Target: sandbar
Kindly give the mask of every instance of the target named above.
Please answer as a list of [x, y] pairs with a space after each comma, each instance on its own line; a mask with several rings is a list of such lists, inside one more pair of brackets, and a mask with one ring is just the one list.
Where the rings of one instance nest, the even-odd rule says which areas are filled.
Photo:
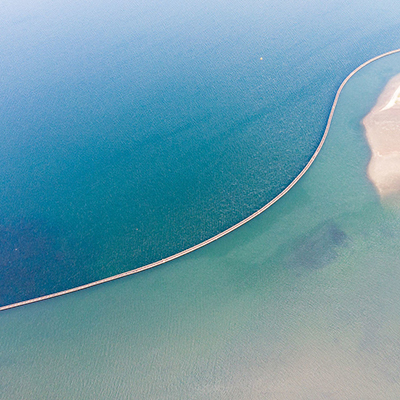
[[376, 104], [362, 121], [365, 128], [366, 137], [372, 153], [367, 172], [369, 178], [376, 188], [381, 198], [386, 198], [393, 195], [400, 195], [400, 74], [392, 78], [385, 87]]

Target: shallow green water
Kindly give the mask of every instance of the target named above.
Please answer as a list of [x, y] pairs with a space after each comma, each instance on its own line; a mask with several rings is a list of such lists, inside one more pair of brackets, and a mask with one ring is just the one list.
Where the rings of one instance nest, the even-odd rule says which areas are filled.
[[400, 210], [384, 208], [366, 176], [369, 151], [359, 122], [373, 105], [388, 79], [400, 71], [400, 55], [393, 55], [369, 65], [354, 76], [343, 90], [326, 143], [312, 168], [286, 196], [265, 213], [233, 233], [202, 249], [159, 268], [88, 290], [0, 314], [0, 399], [108, 399], [112, 398], [147, 399], [398, 399], [400, 395], [400, 312], [398, 306], [400, 299]]

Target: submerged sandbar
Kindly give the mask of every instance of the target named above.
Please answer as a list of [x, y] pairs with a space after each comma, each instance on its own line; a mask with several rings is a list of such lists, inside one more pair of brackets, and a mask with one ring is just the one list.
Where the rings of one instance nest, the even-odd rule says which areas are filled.
[[390, 80], [379, 97], [376, 104], [363, 120], [367, 139], [372, 153], [368, 168], [368, 176], [383, 199], [391, 195], [400, 194], [400, 73]]

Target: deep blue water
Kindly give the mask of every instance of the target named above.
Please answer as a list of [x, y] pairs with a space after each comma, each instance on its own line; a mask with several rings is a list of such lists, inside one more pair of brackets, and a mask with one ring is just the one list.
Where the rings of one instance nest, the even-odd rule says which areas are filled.
[[384, 2], [338, 1], [298, 3], [294, 1], [274, 2], [151, 2], [99, 1], [85, 4], [56, 1], [5, 1], [0, 4], [0, 245], [0, 305], [6, 304], [61, 290], [135, 268], [175, 253], [214, 235], [244, 218], [276, 196], [301, 170], [319, 143], [335, 93], [342, 80], [359, 64], [379, 54], [399, 47], [400, 11], [395, 1]]

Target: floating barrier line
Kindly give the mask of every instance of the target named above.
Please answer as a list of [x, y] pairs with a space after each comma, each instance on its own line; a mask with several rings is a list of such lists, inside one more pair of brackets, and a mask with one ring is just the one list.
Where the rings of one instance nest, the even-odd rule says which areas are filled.
[[396, 49], [377, 56], [363, 63], [349, 74], [342, 83], [336, 93], [323, 136], [316, 150], [304, 168], [296, 177], [282, 192], [261, 208], [243, 220], [222, 232], [192, 247], [160, 260], [132, 270], [106, 278], [59, 292], [19, 302], [0, 307], [0, 311], [6, 310], [57, 297], [82, 290], [144, 271], [153, 268], [171, 261], [183, 256], [209, 244], [237, 229], [262, 213], [284, 196], [303, 176], [308, 170], [320, 152], [328, 134], [340, 94], [344, 87], [351, 77], [364, 67], [373, 62], [384, 57], [400, 52], [400, 49]]

